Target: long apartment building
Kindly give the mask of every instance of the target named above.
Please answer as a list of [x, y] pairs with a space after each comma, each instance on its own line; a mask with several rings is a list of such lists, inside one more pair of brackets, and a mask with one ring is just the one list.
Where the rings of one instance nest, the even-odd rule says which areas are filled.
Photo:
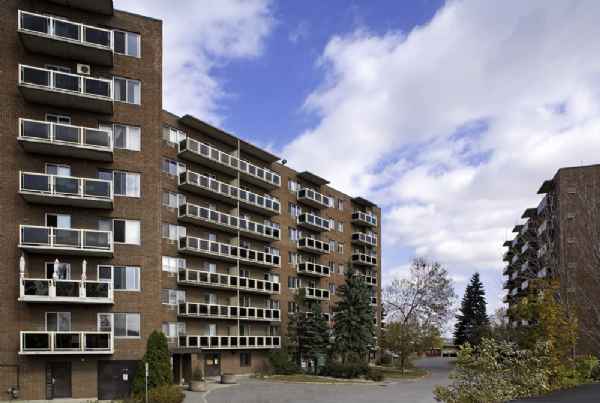
[[1, 247], [0, 316], [0, 400], [11, 398], [6, 390], [18, 390], [19, 399], [95, 398], [112, 399], [126, 396], [152, 330], [162, 330], [168, 337], [175, 382], [189, 379], [194, 368], [202, 367], [207, 375], [252, 372], [265, 364], [267, 351], [281, 347], [289, 310], [295, 310], [294, 295], [303, 288], [307, 298], [319, 303], [332, 322], [337, 289], [343, 282], [346, 269], [364, 278], [371, 288], [376, 324], [380, 324], [381, 239], [380, 209], [366, 199], [345, 195], [315, 173], [293, 171], [277, 156], [191, 116], [176, 116], [162, 109], [162, 21], [113, 9], [112, 0], [49, 1], [7, 0], [1, 11], [2, 25], [0, 69], [2, 109], [0, 116], [0, 138], [4, 149], [0, 174]]
[[526, 326], [530, 323], [517, 315], [513, 308], [521, 298], [534, 291], [539, 279], [558, 279], [560, 284], [561, 298], [575, 309], [580, 326], [579, 348], [584, 352], [599, 352], [586, 341], [586, 334], [599, 330], [598, 315], [592, 310], [600, 301], [598, 290], [600, 283], [600, 255], [596, 252], [600, 239], [600, 217], [598, 201], [600, 196], [600, 165], [562, 168], [557, 171], [553, 178], [543, 182], [537, 193], [542, 195], [537, 207], [526, 209], [522, 215], [522, 222], [513, 228], [514, 238], [504, 243], [506, 250], [503, 256], [506, 266], [503, 273], [506, 277], [504, 287], [507, 291], [504, 301], [509, 307], [509, 316], [514, 326]]

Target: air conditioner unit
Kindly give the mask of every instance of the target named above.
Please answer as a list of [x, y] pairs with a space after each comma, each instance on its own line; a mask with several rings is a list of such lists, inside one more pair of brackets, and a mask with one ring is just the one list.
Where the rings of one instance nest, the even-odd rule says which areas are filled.
[[77, 64], [77, 73], [79, 74], [86, 75], [90, 75], [91, 71], [91, 69], [90, 65], [84, 64]]

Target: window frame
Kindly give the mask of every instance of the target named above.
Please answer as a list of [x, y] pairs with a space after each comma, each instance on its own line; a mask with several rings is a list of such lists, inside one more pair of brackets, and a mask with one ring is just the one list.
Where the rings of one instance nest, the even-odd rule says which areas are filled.
[[[113, 42], [115, 42], [114, 37], [114, 33], [118, 32], [124, 34], [124, 48], [125, 52], [123, 53], [117, 51], [115, 45], [114, 48], [115, 48], [114, 53], [120, 55], [132, 57], [140, 59], [141, 57], [141, 34], [139, 33], [117, 29], [113, 29]], [[128, 54], [129, 46], [128, 35], [135, 35], [137, 39], [137, 47], [138, 51], [136, 55]]]
[[[115, 339], [142, 339], [142, 334], [141, 313], [137, 312], [101, 312], [97, 314], [97, 327], [98, 331], [102, 331], [100, 325], [100, 317], [105, 316], [110, 317], [111, 324], [110, 322], [111, 329], [110, 331]], [[138, 336], [127, 336], [128, 331], [128, 316], [137, 316], [138, 320]], [[121, 336], [117, 335], [115, 323], [116, 323], [115, 316], [117, 315], [125, 315], [125, 336]]]
[[[113, 101], [118, 102], [125, 103], [133, 105], [141, 105], [142, 91], [142, 87], [141, 80], [133, 79], [117, 76], [113, 76]], [[139, 102], [131, 101], [130, 100], [129, 82], [136, 82], [139, 86]], [[116, 82], [120, 80], [125, 81], [125, 100], [119, 99], [116, 98]]]

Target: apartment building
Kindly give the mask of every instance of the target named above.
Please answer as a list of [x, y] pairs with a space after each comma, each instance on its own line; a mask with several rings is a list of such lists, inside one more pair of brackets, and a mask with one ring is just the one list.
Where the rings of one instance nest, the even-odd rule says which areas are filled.
[[11, 398], [5, 391], [16, 388], [20, 399], [90, 398], [111, 399], [127, 395], [150, 333], [160, 329], [168, 336], [174, 378], [178, 383], [190, 378], [193, 368], [202, 367], [207, 375], [253, 372], [265, 365], [267, 351], [280, 348], [296, 290], [304, 288], [307, 297], [319, 302], [332, 321], [337, 289], [344, 281], [344, 271], [351, 270], [371, 285], [376, 322], [380, 325], [381, 238], [380, 209], [366, 199], [345, 195], [315, 173], [296, 171], [282, 163], [281, 158], [193, 117], [173, 115], [162, 108], [162, 21], [113, 9], [112, 0], [51, 1], [8, 0], [0, 12], [3, 24], [0, 95], [4, 102], [0, 120], [0, 134], [5, 152], [0, 160], [1, 281], [0, 328], [0, 399]]
[[586, 334], [592, 333], [599, 328], [598, 317], [593, 308], [600, 302], [600, 295], [597, 290], [600, 285], [600, 276], [597, 249], [600, 233], [600, 216], [597, 212], [600, 193], [600, 165], [562, 168], [557, 171], [553, 178], [543, 182], [537, 193], [543, 195], [537, 207], [526, 209], [522, 215], [522, 223], [513, 228], [513, 239], [504, 243], [507, 249], [502, 258], [507, 264], [503, 273], [507, 277], [503, 287], [508, 291], [503, 301], [509, 305], [509, 316], [514, 326], [528, 325], [528, 322], [519, 317], [512, 309], [521, 298], [531, 292], [537, 279], [558, 279], [561, 287], [561, 298], [575, 309], [579, 322], [581, 335], [578, 343], [581, 352], [598, 352], [596, 348], [586, 341]]

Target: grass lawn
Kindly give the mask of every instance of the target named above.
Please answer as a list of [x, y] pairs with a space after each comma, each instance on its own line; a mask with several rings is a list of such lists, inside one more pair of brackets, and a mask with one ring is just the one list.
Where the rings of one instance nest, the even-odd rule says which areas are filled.
[[418, 368], [407, 368], [403, 374], [401, 370], [394, 367], [378, 366], [374, 367], [382, 371], [386, 379], [411, 379], [425, 377], [428, 373], [428, 371]]

